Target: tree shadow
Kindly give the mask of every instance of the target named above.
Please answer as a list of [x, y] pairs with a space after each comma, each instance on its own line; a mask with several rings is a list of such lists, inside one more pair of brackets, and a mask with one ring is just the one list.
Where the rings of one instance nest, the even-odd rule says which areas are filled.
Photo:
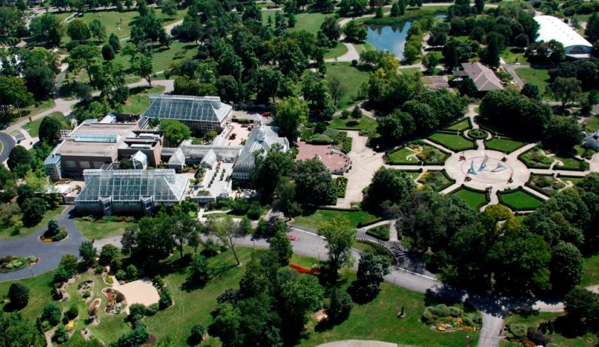
[[189, 276], [185, 282], [181, 284], [180, 289], [188, 293], [199, 289], [203, 289], [206, 285], [208, 281], [197, 282], [193, 281], [191, 276]]
[[3, 306], [3, 311], [8, 313], [15, 312], [19, 311], [25, 307], [26, 306], [21, 307], [17, 307], [17, 306], [10, 302]]

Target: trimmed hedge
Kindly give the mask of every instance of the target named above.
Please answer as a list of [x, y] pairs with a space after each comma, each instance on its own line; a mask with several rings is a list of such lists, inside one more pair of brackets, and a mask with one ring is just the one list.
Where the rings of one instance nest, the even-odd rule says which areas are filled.
[[381, 240], [388, 241], [390, 237], [390, 225], [386, 224], [384, 225], [379, 226], [366, 230], [366, 234]]
[[346, 194], [346, 191], [348, 180], [346, 177], [337, 177], [335, 180], [336, 186], [337, 184], [338, 192], [337, 197], [340, 198], [344, 198]]
[[531, 174], [528, 181], [524, 184], [528, 187], [544, 195], [548, 196], [552, 196], [560, 190], [546, 190], [541, 187], [532, 184], [533, 179], [536, 177], [549, 177], [553, 179], [555, 181], [561, 184], [552, 174]]
[[357, 237], [356, 242], [369, 245], [375, 249], [379, 255], [386, 255], [390, 258], [391, 264], [392, 265], [398, 265], [397, 260], [394, 254], [387, 248], [381, 244], [377, 242], [370, 240], [358, 238]]
[[467, 134], [470, 138], [478, 140], [486, 139], [487, 138], [489, 134], [486, 130], [482, 129], [470, 129]]

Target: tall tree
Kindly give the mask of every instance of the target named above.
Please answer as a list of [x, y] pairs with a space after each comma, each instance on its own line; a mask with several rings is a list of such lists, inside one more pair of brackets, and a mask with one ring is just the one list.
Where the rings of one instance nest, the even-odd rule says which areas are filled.
[[336, 275], [341, 266], [347, 265], [348, 266], [353, 263], [353, 257], [351, 252], [351, 248], [355, 239], [357, 233], [356, 229], [349, 226], [349, 221], [342, 217], [336, 217], [330, 221], [321, 223], [318, 229], [318, 234], [326, 239], [327, 244], [329, 264], [331, 268], [331, 272]]
[[397, 170], [389, 169], [382, 167], [374, 174], [371, 183], [368, 187], [363, 203], [364, 207], [373, 211], [380, 211], [381, 208], [384, 202], [388, 201], [392, 204], [397, 204], [405, 200], [409, 200], [414, 192], [416, 187], [413, 181], [405, 172]]
[[74, 41], [88, 41], [91, 37], [91, 33], [89, 28], [86, 23], [79, 19], [75, 19], [68, 23], [66, 31], [68, 36]]
[[163, 133], [168, 146], [177, 147], [183, 141], [191, 137], [191, 132], [190, 128], [186, 125], [176, 120], [162, 120], [160, 125], [160, 129]]
[[573, 147], [581, 144], [583, 139], [582, 132], [578, 123], [576, 120], [570, 117], [565, 117], [555, 116], [550, 121], [544, 135], [547, 145], [552, 148], [562, 149], [568, 151], [572, 150]]
[[579, 250], [573, 245], [569, 243], [561, 242], [551, 250], [551, 262], [550, 267], [552, 288], [559, 292], [566, 292], [581, 282], [583, 266], [582, 256]]
[[10, 302], [11, 307], [17, 309], [21, 309], [27, 306], [30, 297], [30, 293], [29, 288], [22, 284], [17, 282], [12, 282], [9, 288], [8, 295]]
[[313, 206], [330, 205], [335, 203], [337, 196], [337, 186], [333, 180], [329, 170], [318, 157], [306, 160], [303, 160], [296, 163], [296, 169], [293, 175], [295, 179], [296, 189], [296, 201], [303, 204]]
[[83, 259], [84, 263], [90, 266], [96, 263], [97, 252], [92, 242], [87, 241], [83, 241], [79, 248], [79, 254], [82, 259]]
[[21, 78], [10, 76], [0, 76], [0, 85], [3, 85], [0, 89], [0, 121], [6, 122], [10, 122], [12, 115], [12, 108], [14, 107], [17, 111], [18, 116], [20, 117], [21, 108], [26, 107], [32, 104], [34, 100], [32, 94], [28, 92], [23, 79]]
[[32, 169], [32, 158], [30, 153], [23, 147], [17, 144], [11, 151], [7, 160], [7, 164], [11, 171], [17, 175], [17, 177], [21, 178], [25, 177], [26, 173]]
[[575, 101], [579, 98], [582, 93], [582, 89], [581, 82], [577, 78], [571, 77], [558, 77], [547, 87], [546, 92], [547, 94], [562, 102], [562, 108], [565, 108], [568, 103]]
[[389, 274], [389, 269], [390, 263], [387, 257], [375, 255], [372, 253], [362, 252], [358, 267], [357, 279], [352, 284], [352, 295], [359, 301], [365, 302], [373, 300], [378, 294], [380, 290], [380, 285], [384, 280], [385, 275]]
[[162, 13], [170, 18], [173, 18], [177, 13], [177, 4], [172, 0], [167, 0], [162, 3]]
[[277, 104], [276, 108], [275, 119], [281, 135], [286, 137], [292, 145], [295, 143], [299, 134], [299, 129], [300, 125], [305, 124], [307, 121], [309, 110], [307, 103], [303, 100], [296, 97], [290, 97], [284, 99]]
[[246, 235], [241, 234], [239, 226], [233, 220], [229, 215], [223, 218], [215, 219], [210, 220], [208, 228], [215, 236], [217, 236], [226, 247], [230, 248], [235, 258], [238, 265], [242, 264], [241, 263], [236, 251], [235, 247], [236, 243], [235, 239]]
[[24, 346], [33, 347], [42, 347], [46, 345], [43, 335], [39, 332], [34, 323], [22, 317], [20, 313], [7, 313], [0, 311], [0, 339], [2, 347], [20, 347]]
[[367, 35], [367, 31], [365, 27], [361, 24], [356, 21], [350, 21], [343, 29], [343, 33], [346, 35], [347, 39], [353, 42], [358, 43], [362, 42], [366, 39]]
[[52, 147], [56, 145], [59, 141], [61, 137], [61, 130], [65, 128], [61, 122], [57, 119], [52, 117], [45, 117], [42, 121], [40, 126], [39, 133], [39, 138], [43, 143], [47, 144]]
[[89, 30], [92, 37], [94, 37], [99, 41], [104, 41], [106, 38], [106, 28], [102, 22], [98, 19], [95, 19], [90, 22], [89, 26]]
[[152, 58], [146, 55], [139, 55], [131, 58], [131, 69], [134, 74], [144, 79], [148, 82], [149, 86], [152, 87], [152, 83], [151, 85], [153, 71]]
[[293, 254], [293, 251], [290, 240], [284, 232], [277, 232], [269, 241], [269, 249], [276, 257], [278, 261], [280, 266], [287, 266], [289, 263]]

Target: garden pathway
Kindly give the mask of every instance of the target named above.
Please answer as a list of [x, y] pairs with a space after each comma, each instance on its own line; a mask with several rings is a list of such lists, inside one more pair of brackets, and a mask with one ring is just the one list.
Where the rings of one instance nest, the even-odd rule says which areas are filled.
[[326, 343], [316, 347], [397, 347], [397, 344], [377, 341], [363, 340], [343, 340], [341, 341], [332, 342]]

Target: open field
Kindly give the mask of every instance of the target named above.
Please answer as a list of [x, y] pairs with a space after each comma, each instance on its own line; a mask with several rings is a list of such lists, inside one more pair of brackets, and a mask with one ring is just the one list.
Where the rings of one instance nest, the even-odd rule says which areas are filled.
[[130, 89], [130, 95], [122, 109], [122, 112], [127, 113], [138, 114], [142, 114], [149, 106], [149, 94], [162, 94], [165, 88], [162, 86], [155, 86], [151, 88], [148, 85], [143, 87], [138, 87]]
[[[291, 32], [305, 30], [311, 33], [316, 34], [319, 30], [321, 25], [327, 17], [333, 17], [334, 13], [328, 14], [313, 12], [305, 12], [303, 13], [296, 14], [297, 24], [292, 28], [286, 29]], [[274, 22], [274, 13], [273, 15], [273, 24]]]
[[13, 124], [21, 120], [26, 119], [25, 117], [28, 117], [36, 115], [49, 109], [54, 107], [56, 102], [52, 99], [47, 99], [49, 100], [42, 101], [39, 105], [35, 106], [36, 105], [21, 109], [20, 113], [21, 117], [13, 120]]
[[462, 199], [471, 207], [476, 210], [480, 209], [484, 205], [488, 203], [486, 198], [485, 193], [479, 192], [464, 188], [460, 188], [452, 193], [450, 195], [458, 197]]
[[339, 42], [337, 42], [336, 46], [332, 48], [331, 48], [324, 54], [324, 58], [326, 59], [330, 59], [339, 57], [347, 53], [348, 51], [347, 47], [343, 44]]
[[549, 75], [547, 69], [520, 68], [515, 70], [519, 77], [526, 83], [530, 83], [534, 84], [538, 86], [542, 95], [544, 95], [547, 87], [549, 83]]
[[351, 227], [357, 227], [360, 222], [364, 224], [377, 220], [379, 218], [363, 211], [348, 211], [328, 210], [320, 209], [313, 212], [313, 214], [296, 217], [292, 224], [317, 229], [321, 222], [327, 222], [338, 216], [341, 216], [347, 218]]
[[507, 47], [501, 52], [500, 56], [505, 60], [507, 64], [523, 64], [527, 63], [527, 59], [524, 55], [524, 49], [519, 48], [515, 47]]
[[[154, 72], [164, 71], [169, 68], [173, 61], [181, 59], [188, 59], [193, 57], [197, 52], [197, 44], [190, 42], [185, 42], [178, 40], [173, 40], [169, 49], [164, 46], [154, 48], [152, 58]], [[121, 53], [115, 57], [114, 61], [122, 64], [127, 69], [130, 67], [130, 57]], [[138, 81], [140, 77], [136, 77]], [[88, 81], [87, 77], [84, 81]]]
[[[27, 130], [31, 137], [39, 137], [39, 130], [43, 117], [33, 121], [22, 126], [23, 129]], [[62, 123], [65, 129], [69, 129], [70, 125], [67, 119], [62, 113], [58, 112], [54, 112], [47, 116], [46, 117], [54, 118]]]
[[495, 150], [506, 153], [510, 153], [521, 147], [525, 145], [525, 143], [520, 141], [508, 139], [500, 139], [494, 138], [485, 143], [485, 147], [490, 150]]
[[357, 67], [352, 67], [351, 63], [343, 62], [337, 63], [326, 63], [327, 70], [326, 77], [334, 77], [338, 79], [343, 87], [344, 91], [339, 101], [339, 108], [344, 109], [347, 105], [351, 104], [361, 84], [368, 81], [369, 77], [369, 72]]
[[459, 135], [448, 134], [444, 133], [435, 133], [429, 137], [430, 140], [440, 144], [447, 148], [452, 150], [456, 152], [476, 148], [476, 144], [472, 141], [465, 138]]
[[542, 200], [532, 195], [525, 191], [521, 190], [517, 190], [506, 194], [498, 194], [499, 201], [513, 210], [534, 210], [542, 204]]

